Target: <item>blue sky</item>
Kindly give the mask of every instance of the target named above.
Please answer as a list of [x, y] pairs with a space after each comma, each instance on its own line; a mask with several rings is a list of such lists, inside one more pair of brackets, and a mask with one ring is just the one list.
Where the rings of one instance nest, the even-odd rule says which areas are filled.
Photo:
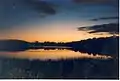
[[[110, 23], [117, 22], [117, 19], [100, 20], [96, 21], [91, 21], [91, 19], [105, 17], [117, 17], [118, 15], [118, 0], [1, 0], [0, 3], [0, 31], [2, 36], [1, 40], [3, 38], [16, 38], [16, 39], [20, 38], [25, 40], [29, 39], [24, 37], [23, 36], [19, 34], [23, 31], [23, 33], [28, 35], [30, 33], [33, 31], [35, 33], [32, 35], [36, 35], [36, 38], [41, 41], [40, 39], [46, 35], [46, 39], [51, 36], [51, 32], [56, 35], [56, 31], [61, 32], [64, 30], [64, 35], [65, 30], [68, 31], [68, 35], [69, 34], [73, 32], [80, 32], [78, 31], [77, 31], [77, 27], [88, 26], [100, 24], [105, 24]], [[60, 42], [60, 40], [64, 38], [60, 37], [62, 38], [58, 39]], [[56, 36], [62, 36], [58, 34], [57, 34]], [[16, 36], [12, 35], [16, 33]], [[74, 40], [78, 40], [80, 39], [76, 39]], [[39, 35], [43, 34], [42, 35], [42, 36]], [[48, 32], [51, 31], [50, 33]], [[47, 32], [47, 36], [46, 34]]]

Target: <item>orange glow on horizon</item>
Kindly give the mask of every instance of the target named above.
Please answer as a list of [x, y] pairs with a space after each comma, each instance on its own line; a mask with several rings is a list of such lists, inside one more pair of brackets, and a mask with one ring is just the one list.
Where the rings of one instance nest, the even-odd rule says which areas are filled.
[[54, 42], [64, 42], [77, 41], [84, 40], [89, 38], [93, 38], [106, 37], [113, 36], [108, 34], [98, 35], [100, 34], [97, 35], [91, 34], [84, 32], [66, 32], [68, 33], [57, 34], [53, 33], [49, 34], [50, 33], [46, 34], [41, 34], [43, 35], [39, 34], [41, 35], [37, 34], [38, 35], [34, 34], [28, 34], [30, 33], [26, 34], [22, 33], [23, 34], [17, 34], [9, 35], [4, 38], [3, 36], [2, 39], [7, 39], [5, 38], [10, 39], [17, 39], [24, 40], [30, 42], [38, 41], [43, 42], [47, 41]]
[[[106, 33], [98, 34], [90, 34], [85, 31], [78, 31], [77, 28], [72, 28], [74, 27], [78, 27], [79, 25], [74, 26], [70, 24], [71, 25], [64, 24], [60, 25], [62, 24], [52, 24], [50, 25], [46, 25], [48, 26], [41, 28], [43, 29], [39, 28], [39, 26], [36, 28], [33, 27], [29, 28], [23, 27], [23, 29], [17, 29], [21, 27], [19, 27], [16, 29], [12, 29], [11, 31], [0, 34], [0, 38], [1, 37], [0, 39], [16, 39], [24, 40], [30, 42], [38, 41], [42, 42], [46, 41], [55, 42], [64, 42], [77, 41], [86, 39], [91, 38], [106, 37], [113, 36], [111, 35]], [[60, 27], [64, 27], [65, 25], [65, 28], [64, 29]], [[48, 27], [49, 26], [49, 29]], [[68, 27], [70, 28], [67, 28]]]

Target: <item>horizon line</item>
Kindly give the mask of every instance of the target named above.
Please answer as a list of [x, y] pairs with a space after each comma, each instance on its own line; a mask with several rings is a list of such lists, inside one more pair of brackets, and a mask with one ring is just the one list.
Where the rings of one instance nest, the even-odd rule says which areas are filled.
[[[22, 39], [13, 38], [9, 38], [1, 39], [0, 40], [17, 40], [29, 42], [54, 42], [58, 43], [63, 42], [61, 43], [71, 42], [84, 40], [96, 38], [103, 38], [110, 37], [114, 37], [112, 36], [107, 36], [105, 37], [96, 37], [83, 39], [79, 40], [67, 41], [46, 41], [48, 40], [44, 41], [38, 41], [40, 40], [30, 41]], [[116, 37], [119, 36], [118, 34]]]

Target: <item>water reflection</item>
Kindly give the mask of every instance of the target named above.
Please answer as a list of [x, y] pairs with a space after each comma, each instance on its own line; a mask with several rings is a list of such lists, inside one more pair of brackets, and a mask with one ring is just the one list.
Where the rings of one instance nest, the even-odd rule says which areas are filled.
[[67, 79], [73, 78], [72, 79], [111, 79], [117, 79], [118, 77], [118, 60], [114, 59], [109, 59], [112, 58], [111, 56], [95, 54], [90, 54], [86, 53], [76, 52], [71, 50], [65, 49], [60, 50], [56, 49], [55, 50], [49, 49], [50, 50], [42, 49], [30, 49], [25, 51], [5, 52], [0, 52], [0, 78], [4, 78], [25, 79]]
[[17, 52], [0, 52], [0, 56], [3, 57], [17, 58], [24, 59], [28, 59], [32, 60], [36, 59], [43, 60], [60, 60], [75, 59], [82, 59], [86, 58], [95, 59], [108, 59], [113, 57], [105, 55], [94, 54], [96, 55], [86, 53], [76, 52], [71, 50], [65, 49], [48, 49], [50, 50], [46, 49], [35, 49], [37, 50], [33, 49], [29, 49], [29, 50]]

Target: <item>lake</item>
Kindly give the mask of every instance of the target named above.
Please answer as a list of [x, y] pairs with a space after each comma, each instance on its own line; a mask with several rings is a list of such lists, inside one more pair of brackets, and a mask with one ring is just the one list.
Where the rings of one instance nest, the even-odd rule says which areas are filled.
[[104, 54], [102, 55], [97, 54], [95, 55], [86, 53], [76, 52], [71, 50], [65, 49], [51, 49], [47, 50], [43, 49], [35, 49], [37, 50], [33, 49], [30, 49], [25, 51], [11, 52], [0, 52], [0, 56], [3, 57], [18, 58], [22, 59], [26, 59], [35, 60], [35, 59], [42, 60], [60, 60], [75, 59], [87, 58], [96, 59], [109, 59], [113, 57], [109, 56], [108, 56]]
[[29, 78], [34, 79], [73, 79], [118, 79], [118, 60], [115, 59], [110, 56], [107, 56], [107, 54], [101, 54], [103, 55], [97, 54], [92, 54], [77, 52], [67, 49], [45, 49], [30, 49], [25, 51], [5, 52], [0, 52], [0, 78], [4, 79], [9, 78], [22, 79], [20, 78], [27, 79]]

